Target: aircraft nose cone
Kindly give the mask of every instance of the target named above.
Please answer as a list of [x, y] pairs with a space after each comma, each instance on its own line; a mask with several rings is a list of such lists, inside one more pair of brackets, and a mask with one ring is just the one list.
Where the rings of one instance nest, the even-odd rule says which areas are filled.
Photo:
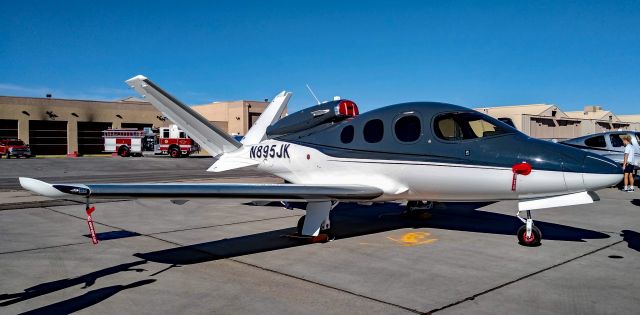
[[583, 181], [586, 189], [591, 191], [612, 186], [618, 184], [623, 178], [623, 172], [622, 167], [612, 160], [605, 157], [593, 154], [586, 154], [583, 165], [584, 172], [583, 175]]

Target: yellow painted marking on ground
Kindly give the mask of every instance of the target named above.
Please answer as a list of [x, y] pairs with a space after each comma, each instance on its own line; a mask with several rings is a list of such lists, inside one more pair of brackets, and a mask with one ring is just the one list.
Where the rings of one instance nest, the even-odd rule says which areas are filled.
[[411, 232], [403, 234], [399, 239], [397, 239], [388, 236], [387, 239], [391, 240], [400, 244], [404, 246], [413, 246], [430, 244], [438, 240], [435, 238], [428, 238], [431, 234], [427, 232]]

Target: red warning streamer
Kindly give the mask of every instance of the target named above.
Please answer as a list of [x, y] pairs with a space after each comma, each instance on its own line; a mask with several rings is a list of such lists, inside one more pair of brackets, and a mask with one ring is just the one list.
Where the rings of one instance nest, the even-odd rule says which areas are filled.
[[95, 207], [88, 207], [86, 208], [87, 218], [87, 222], [89, 227], [89, 231], [92, 239], [92, 243], [95, 245], [98, 244], [98, 240], [96, 234], [94, 224], [94, 222], [92, 218], [91, 213], [95, 211]]
[[512, 166], [513, 175], [512, 182], [512, 191], [516, 191], [516, 187], [517, 175], [523, 175], [525, 176], [530, 174], [532, 170], [532, 168], [530, 164], [526, 162], [521, 162], [523, 163], [519, 163]]

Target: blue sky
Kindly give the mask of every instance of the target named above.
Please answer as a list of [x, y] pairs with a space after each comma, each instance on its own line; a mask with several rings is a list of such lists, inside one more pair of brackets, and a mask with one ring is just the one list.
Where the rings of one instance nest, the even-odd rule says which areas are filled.
[[471, 107], [536, 103], [555, 103], [565, 110], [579, 110], [585, 105], [599, 104], [619, 114], [640, 113], [640, 1], [257, 1], [139, 1], [1, 1], [0, 6], [0, 95], [41, 96], [48, 93], [61, 98], [113, 99], [134, 95], [122, 82], [136, 74], [144, 74], [188, 104], [225, 100], [270, 98], [284, 89], [294, 92], [291, 109], [299, 109], [315, 103], [304, 87], [307, 82], [323, 100], [335, 95], [353, 99], [363, 111], [403, 101], [442, 101]]

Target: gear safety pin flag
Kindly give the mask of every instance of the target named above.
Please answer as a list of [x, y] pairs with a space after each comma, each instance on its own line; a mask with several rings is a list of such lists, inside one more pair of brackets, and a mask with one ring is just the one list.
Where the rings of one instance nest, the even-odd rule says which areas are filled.
[[92, 242], [94, 245], [98, 245], [98, 241], [95, 230], [94, 222], [91, 215], [95, 210], [95, 207], [88, 207], [88, 205], [86, 209], [87, 217], [87, 222], [89, 227], [89, 231], [91, 236]]

